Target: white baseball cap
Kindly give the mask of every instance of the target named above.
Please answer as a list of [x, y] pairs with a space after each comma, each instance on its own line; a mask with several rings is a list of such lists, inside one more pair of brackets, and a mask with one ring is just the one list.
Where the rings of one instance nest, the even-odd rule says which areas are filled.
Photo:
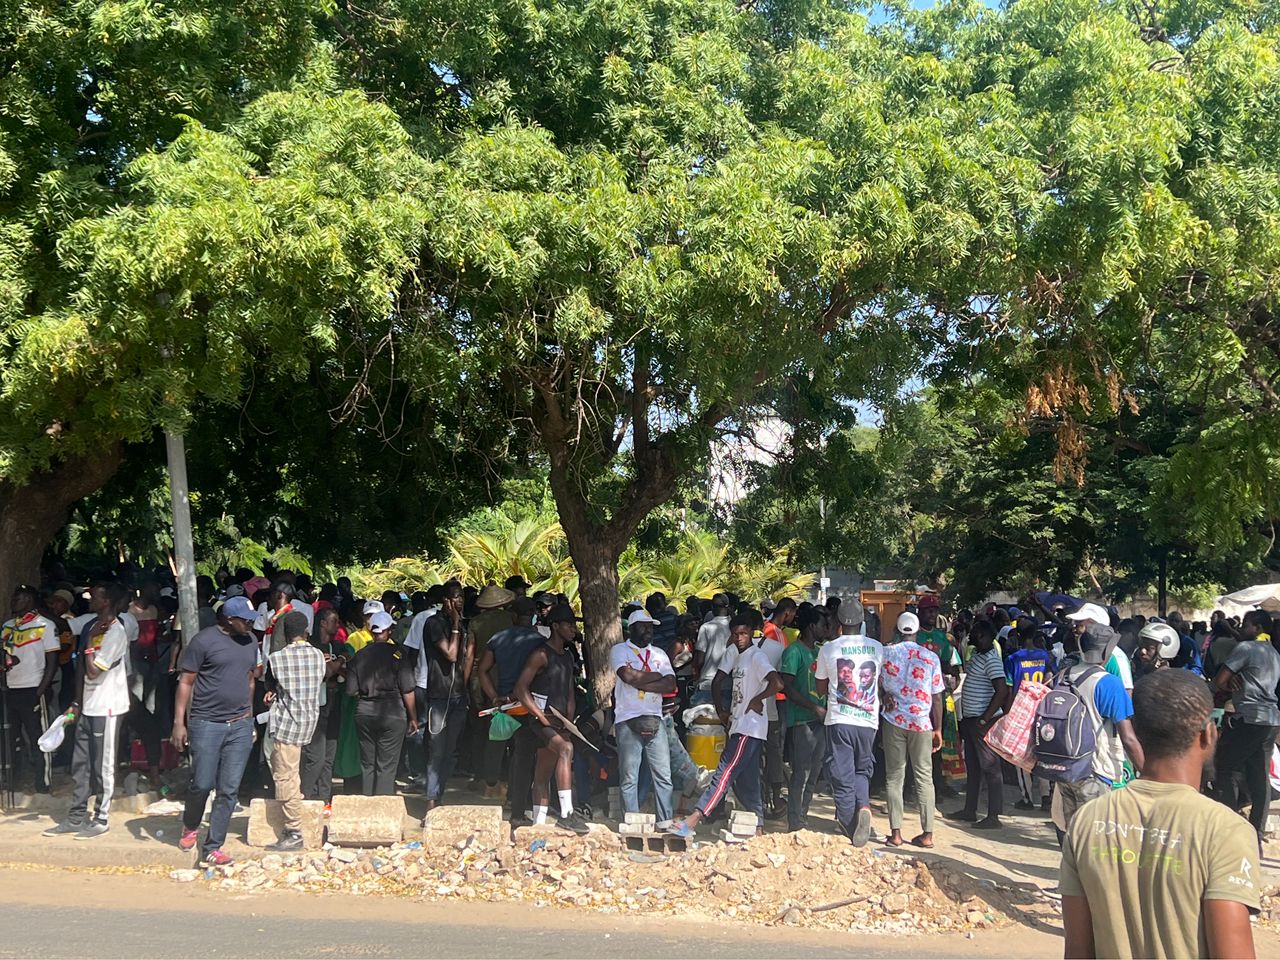
[[649, 623], [656, 624], [660, 622], [643, 609], [639, 609], [632, 612], [627, 620], [627, 626], [629, 627], [639, 623]]
[[363, 614], [366, 615], [381, 613], [385, 613], [385, 608], [382, 602], [377, 600], [367, 600], [363, 606]]
[[920, 625], [919, 620], [916, 614], [909, 612], [904, 612], [898, 617], [896, 625], [897, 631], [904, 636], [912, 636], [919, 632]]
[[372, 614], [370, 621], [370, 631], [378, 631], [390, 629], [394, 625], [394, 621], [392, 617], [384, 611], [377, 611]]
[[1098, 604], [1090, 603], [1085, 603], [1076, 611], [1067, 615], [1067, 619], [1074, 621], [1091, 621], [1104, 626], [1110, 626], [1111, 621], [1108, 612]]

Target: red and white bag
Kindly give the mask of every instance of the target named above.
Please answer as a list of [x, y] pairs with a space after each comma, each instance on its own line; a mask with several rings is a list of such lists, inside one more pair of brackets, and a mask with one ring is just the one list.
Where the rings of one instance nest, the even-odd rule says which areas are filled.
[[984, 739], [992, 750], [1007, 761], [1029, 772], [1035, 767], [1036, 760], [1032, 750], [1035, 719], [1038, 705], [1050, 690], [1048, 685], [1034, 681], [1026, 680], [1021, 683], [1014, 701], [1007, 713], [996, 721], [987, 732]]

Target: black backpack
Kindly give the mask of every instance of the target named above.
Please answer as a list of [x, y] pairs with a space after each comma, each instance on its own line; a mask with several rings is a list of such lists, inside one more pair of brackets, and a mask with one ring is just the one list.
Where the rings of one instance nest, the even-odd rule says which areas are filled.
[[1038, 704], [1032, 733], [1032, 750], [1036, 763], [1032, 772], [1037, 776], [1055, 782], [1075, 782], [1088, 779], [1091, 775], [1097, 746], [1095, 730], [1091, 718], [1093, 711], [1086, 699], [1087, 694], [1081, 692], [1080, 687], [1093, 676], [1106, 672], [1100, 667], [1092, 666], [1073, 679], [1068, 677], [1068, 670], [1059, 671], [1048, 693]]

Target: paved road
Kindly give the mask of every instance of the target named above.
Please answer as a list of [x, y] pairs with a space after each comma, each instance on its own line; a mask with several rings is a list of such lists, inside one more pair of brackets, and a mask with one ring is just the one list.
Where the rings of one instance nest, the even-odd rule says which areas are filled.
[[[235, 897], [153, 876], [0, 867], [0, 958], [265, 958], [306, 957], [330, 958], [443, 957], [537, 960], [546, 958], [603, 957], [631, 960], [650, 957], [749, 958], [772, 960], [788, 957], [990, 957], [1010, 954], [1009, 931], [991, 931], [971, 940], [962, 936], [905, 938], [867, 937], [847, 933], [696, 924], [678, 917], [634, 919], [517, 904], [442, 904], [380, 898], [273, 893]], [[1017, 956], [1061, 956], [1061, 939], [1056, 936], [1018, 929]]]

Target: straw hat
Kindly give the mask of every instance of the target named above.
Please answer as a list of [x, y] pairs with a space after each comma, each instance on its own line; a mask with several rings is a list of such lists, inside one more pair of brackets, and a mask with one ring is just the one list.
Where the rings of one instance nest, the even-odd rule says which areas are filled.
[[516, 597], [515, 592], [493, 584], [487, 584], [476, 598], [476, 606], [481, 609], [494, 609], [503, 607], [511, 603]]

